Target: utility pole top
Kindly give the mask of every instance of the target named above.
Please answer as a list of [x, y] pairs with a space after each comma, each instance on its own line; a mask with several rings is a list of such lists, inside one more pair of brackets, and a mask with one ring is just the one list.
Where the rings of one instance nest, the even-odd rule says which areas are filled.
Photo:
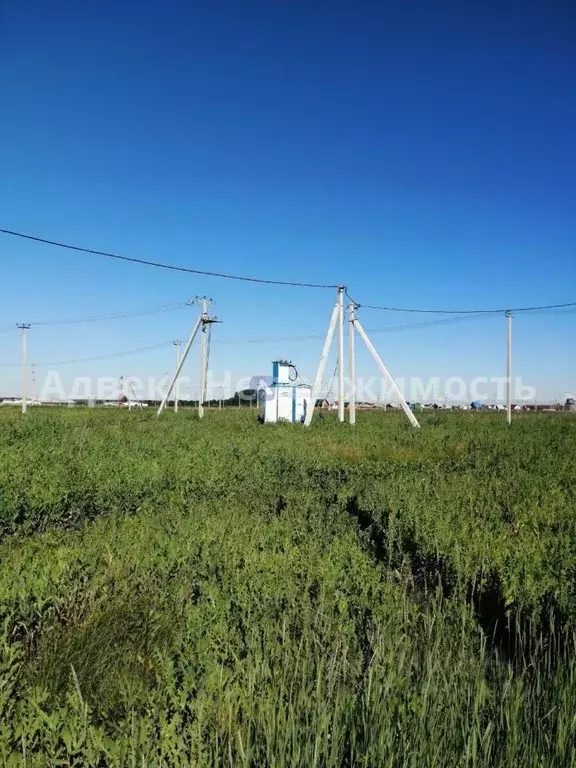
[[202, 296], [196, 295], [187, 301], [186, 304], [190, 306], [199, 305], [203, 305], [203, 303], [210, 304], [214, 303], [214, 300], [210, 297], [206, 296]]
[[30, 323], [21, 323], [17, 324], [17, 326], [19, 329], [24, 330], [30, 329], [31, 325]]

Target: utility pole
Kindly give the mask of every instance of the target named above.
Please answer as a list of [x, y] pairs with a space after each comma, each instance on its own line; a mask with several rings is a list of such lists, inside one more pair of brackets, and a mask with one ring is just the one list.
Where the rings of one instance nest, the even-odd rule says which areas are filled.
[[22, 377], [21, 381], [22, 401], [22, 414], [26, 414], [27, 410], [26, 393], [27, 376], [26, 361], [27, 350], [26, 337], [27, 331], [31, 328], [30, 324], [17, 324], [17, 326], [21, 331], [21, 355]]
[[[175, 372], [168, 389], [157, 411], [157, 416], [161, 415], [167, 403], [177, 381], [197, 334], [200, 329], [205, 332], [206, 326], [220, 321], [215, 317], [209, 317], [207, 312], [208, 304], [212, 303], [212, 300], [205, 296], [201, 298], [198, 296], [188, 302], [189, 305], [201, 305], [201, 311], [193, 328], [190, 336], [185, 346], [183, 354], [180, 358]], [[202, 381], [199, 399], [199, 415], [202, 416], [203, 409], [202, 405], [206, 387], [207, 351], [207, 347], [204, 334], [203, 336], [202, 355], [202, 368], [201, 375]]]
[[198, 411], [199, 418], [203, 418], [204, 412], [204, 403], [206, 399], [206, 391], [207, 369], [208, 360], [207, 351], [207, 329], [209, 325], [214, 320], [208, 317], [208, 307], [212, 300], [205, 296], [201, 300], [202, 333], [201, 337], [200, 388]]
[[338, 417], [340, 422], [344, 421], [345, 414], [344, 399], [344, 300], [345, 286], [338, 286], [338, 305], [339, 309], [338, 326]]
[[506, 357], [506, 364], [507, 368], [506, 377], [507, 401], [507, 420], [508, 424], [511, 424], [511, 410], [512, 406], [511, 401], [511, 388], [512, 366], [512, 357], [511, 359], [512, 351], [511, 347], [512, 341], [512, 314], [510, 311], [506, 311], [507, 336], [506, 350], [507, 348]]
[[35, 404], [36, 396], [36, 369], [35, 364], [32, 364], [31, 369], [32, 391], [32, 400], [33, 404]]
[[[352, 302], [348, 308], [349, 312], [350, 332], [349, 346], [350, 354], [351, 393], [350, 404], [350, 421], [354, 424], [355, 412], [355, 370], [354, 351], [355, 342], [353, 334], [357, 331], [391, 389], [397, 396], [404, 411], [411, 424], [416, 427], [420, 426], [416, 418], [391, 375], [382, 361], [363, 328], [356, 315], [357, 306]], [[339, 286], [337, 298], [334, 305], [328, 329], [322, 350], [311, 394], [311, 406], [308, 410], [304, 422], [305, 426], [309, 426], [313, 417], [315, 402], [320, 392], [328, 355], [333, 339], [337, 323], [342, 317], [341, 304], [345, 290], [344, 286]], [[343, 381], [339, 381], [339, 386], [342, 393], [339, 404], [343, 406]], [[339, 356], [341, 364], [343, 362], [342, 345], [339, 345], [341, 349]], [[339, 369], [342, 376], [343, 367]]]
[[[182, 343], [180, 340], [174, 340], [173, 344], [176, 350], [176, 371], [178, 370], [180, 361], [180, 347]], [[177, 380], [175, 385], [174, 408], [174, 412], [176, 413], [178, 412], [179, 390], [179, 383]]]
[[350, 303], [348, 307], [349, 319], [349, 328], [348, 332], [349, 348], [349, 367], [350, 387], [349, 410], [349, 420], [350, 424], [355, 424], [356, 418], [355, 385], [355, 330], [354, 326], [355, 318], [355, 311], [356, 307], [354, 303]]

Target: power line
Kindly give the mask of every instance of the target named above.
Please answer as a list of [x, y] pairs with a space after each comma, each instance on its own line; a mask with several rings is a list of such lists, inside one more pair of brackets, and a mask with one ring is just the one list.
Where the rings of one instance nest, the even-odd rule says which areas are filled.
[[[473, 320], [499, 316], [503, 310], [482, 310], [484, 311], [461, 313], [456, 316], [399, 325], [368, 329], [369, 334], [392, 333], [423, 329], [446, 325], [452, 325]], [[236, 339], [210, 339], [210, 344], [238, 345], [259, 344], [274, 344], [299, 342], [324, 339], [325, 333], [317, 333], [298, 336], [275, 338]], [[37, 366], [41, 367], [63, 365], [87, 362], [120, 357], [162, 348], [173, 343], [172, 341], [166, 341], [154, 345], [97, 356], [53, 362], [38, 363]], [[569, 313], [554, 311], [555, 307], [547, 307], [523, 311], [531, 311], [556, 315]], [[0, 363], [0, 368], [13, 367], [19, 367], [20, 363]], [[15, 324], [5, 329], [10, 330], [19, 327]], [[5, 332], [1, 327], [0, 333]]]
[[[120, 357], [162, 348], [175, 343], [172, 341], [165, 341], [154, 345], [102, 355], [54, 362], [46, 362], [36, 363], [37, 367], [44, 367], [88, 362]], [[447, 318], [442, 319], [402, 325], [371, 329], [368, 331], [372, 334], [401, 332], [414, 329], [418, 329], [449, 324], [453, 324], [486, 317], [486, 315], [476, 316], [467, 315], [463, 317]], [[239, 339], [220, 340], [210, 339], [210, 345], [215, 344], [237, 345], [248, 344], [284, 343], [300, 341], [317, 340], [324, 338], [324, 333], [300, 336], [277, 338]], [[18, 367], [20, 363], [0, 363], [0, 367]]]
[[123, 312], [113, 313], [106, 315], [88, 316], [64, 319], [60, 320], [36, 321], [32, 321], [30, 325], [37, 326], [48, 326], [59, 325], [76, 324], [106, 320], [124, 319], [125, 318], [156, 314], [178, 310], [188, 306], [186, 302], [179, 302], [174, 304], [160, 305], [152, 308]]
[[[185, 267], [142, 259], [74, 245], [11, 230], [0, 228], [0, 233], [19, 238], [78, 252], [102, 256], [113, 259], [181, 272], [262, 284], [329, 289], [339, 288], [340, 284], [306, 283], [294, 281], [285, 281], [237, 275]], [[347, 297], [358, 307], [375, 310], [397, 312], [433, 314], [446, 314], [463, 315], [490, 314], [506, 312], [525, 312], [572, 307], [576, 306], [576, 302], [572, 302], [528, 307], [464, 310], [409, 308], [364, 304], [357, 302], [346, 292]], [[84, 322], [89, 320], [71, 320], [65, 322]], [[36, 325], [45, 324], [58, 324], [62, 321], [51, 323], [35, 323]], [[95, 319], [109, 319], [104, 317]], [[130, 316], [126, 314], [117, 316]]]
[[[86, 323], [100, 321], [121, 319], [141, 316], [150, 315], [179, 310], [189, 306], [187, 302], [179, 302], [172, 304], [161, 305], [151, 308], [143, 309], [125, 312], [119, 312], [106, 315], [85, 316], [58, 320], [49, 320], [33, 321], [29, 324], [35, 327], [42, 326], [51, 326]], [[16, 329], [18, 325], [16, 323], [0, 327], [0, 334], [6, 333]]]
[[370, 334], [393, 332], [399, 332], [407, 330], [420, 329], [445, 325], [457, 324], [463, 322], [476, 319], [484, 319], [489, 316], [497, 316], [499, 312], [483, 313], [479, 313], [469, 314], [429, 321], [423, 321], [415, 323], [409, 323], [401, 325], [381, 328], [377, 329], [367, 329]]
[[32, 241], [78, 252], [102, 256], [118, 260], [150, 266], [174, 271], [255, 283], [314, 288], [331, 289], [339, 288], [337, 284], [328, 284], [293, 282], [236, 275], [225, 273], [202, 270], [152, 261], [74, 245], [0, 228], [0, 233]]
[[[153, 350], [165, 347], [173, 342], [171, 341], [166, 341], [157, 344], [119, 352], [96, 356], [60, 361], [35, 363], [36, 367], [41, 367], [54, 366], [95, 361], [120, 357]], [[20, 363], [10, 363], [6, 364], [2, 363], [0, 367], [18, 367]]]
[[576, 306], [576, 302], [571, 302], [559, 304], [552, 304], [539, 306], [492, 309], [458, 310], [431, 309], [411, 308], [404, 308], [364, 304], [354, 300], [347, 292], [346, 295], [356, 306], [365, 309], [379, 310], [383, 311], [413, 313], [438, 314], [453, 314], [458, 315], [471, 314], [499, 314], [507, 311], [512, 312], [527, 312], [565, 308]]
[[[484, 313], [432, 320], [393, 326], [388, 326], [379, 328], [367, 329], [370, 334], [399, 332], [407, 330], [424, 328], [452, 324], [477, 319], [483, 319], [488, 316]], [[246, 344], [275, 343], [294, 342], [321, 339], [325, 338], [325, 333], [318, 333], [308, 335], [278, 338], [268, 338], [228, 340], [219, 339], [212, 341], [212, 344]], [[494, 312], [495, 317], [499, 312]]]

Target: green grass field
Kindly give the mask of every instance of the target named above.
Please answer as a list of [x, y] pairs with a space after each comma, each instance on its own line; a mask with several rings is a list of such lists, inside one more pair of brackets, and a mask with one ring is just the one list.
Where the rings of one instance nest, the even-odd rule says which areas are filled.
[[576, 419], [567, 414], [521, 415], [509, 428], [501, 414], [421, 414], [422, 430], [412, 430], [398, 413], [359, 413], [356, 428], [337, 424], [334, 414], [322, 414], [308, 431], [299, 425], [260, 426], [251, 409], [211, 411], [201, 423], [192, 412], [168, 413], [158, 421], [151, 412], [32, 409], [25, 418], [6, 408], [0, 414], [0, 766], [218, 766], [443, 768], [471, 766], [562, 767], [576, 765], [576, 508]]

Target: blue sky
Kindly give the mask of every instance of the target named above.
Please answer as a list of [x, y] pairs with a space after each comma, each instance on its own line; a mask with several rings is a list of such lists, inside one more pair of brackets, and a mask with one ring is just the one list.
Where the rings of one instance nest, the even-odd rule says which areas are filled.
[[[132, 3], [6, 0], [0, 5], [0, 213], [0, 226], [91, 247], [198, 268], [309, 282], [344, 282], [358, 301], [384, 305], [458, 309], [556, 303], [574, 300], [576, 136], [576, 8], [567, 0], [465, 3], [440, 1], [332, 3], [290, 1]], [[269, 287], [165, 272], [1, 237], [0, 324], [126, 311], [184, 300], [193, 294], [210, 294], [224, 323], [216, 328], [214, 339], [277, 338], [324, 332], [334, 298], [329, 291]], [[374, 339], [395, 376], [495, 376], [504, 374], [504, 319], [492, 319], [379, 335]], [[31, 329], [29, 359], [38, 362], [102, 355], [185, 337], [194, 317], [192, 309], [129, 320]], [[514, 372], [536, 387], [542, 399], [560, 398], [575, 389], [574, 314], [521, 316], [514, 320]], [[311, 376], [322, 341], [212, 346], [214, 374], [229, 368], [235, 376], [267, 373], [276, 354], [289, 355]], [[61, 368], [62, 375], [160, 375], [172, 367], [172, 347], [137, 355]], [[416, 316], [363, 310], [365, 328], [385, 328], [422, 319]], [[0, 334], [0, 364], [19, 362], [18, 334]], [[18, 392], [19, 370], [0, 367], [0, 395]], [[362, 352], [357, 365], [362, 376], [374, 371]], [[194, 379], [196, 359], [186, 371]]]

